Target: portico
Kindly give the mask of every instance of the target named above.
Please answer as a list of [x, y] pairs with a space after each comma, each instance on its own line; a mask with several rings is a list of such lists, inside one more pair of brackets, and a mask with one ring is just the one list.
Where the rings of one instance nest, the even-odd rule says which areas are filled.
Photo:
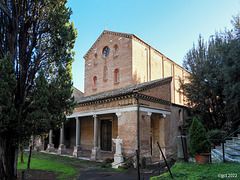
[[[139, 85], [117, 90], [100, 95], [80, 98], [78, 100], [78, 107], [76, 107], [73, 114], [68, 116], [68, 123], [62, 126], [60, 132], [60, 147], [64, 145], [68, 148], [73, 148], [73, 157], [81, 157], [86, 151], [90, 152], [88, 157], [93, 161], [101, 161], [103, 158], [102, 153], [108, 152], [114, 154], [115, 152], [115, 143], [112, 142], [112, 138], [116, 139], [118, 137], [123, 140], [121, 147], [123, 153], [127, 156], [132, 156], [138, 148], [138, 132], [139, 134], [139, 138], [141, 158], [145, 157], [149, 163], [153, 157], [160, 157], [160, 153], [152, 151], [157, 145], [158, 141], [163, 148], [163, 151], [167, 154], [175, 145], [174, 143], [174, 138], [172, 138], [172, 131], [177, 132], [176, 126], [172, 125], [173, 121], [172, 116], [172, 106], [170, 102], [170, 87], [171, 77], [150, 82], [144, 83]], [[166, 93], [153, 96], [149, 96], [160, 89]], [[64, 131], [65, 126], [69, 128], [70, 132]], [[69, 136], [64, 139], [64, 137], [64, 133]], [[119, 91], [125, 93], [119, 94]], [[170, 142], [169, 137], [173, 140]], [[165, 149], [165, 147], [169, 147], [169, 149]]]

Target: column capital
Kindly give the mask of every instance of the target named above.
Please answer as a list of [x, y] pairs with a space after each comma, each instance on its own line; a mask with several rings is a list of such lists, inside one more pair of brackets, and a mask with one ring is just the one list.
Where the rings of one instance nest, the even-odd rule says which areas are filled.
[[78, 120], [79, 119], [76, 115], [75, 119]]
[[97, 118], [97, 115], [95, 114], [94, 113], [93, 118]]
[[165, 119], [166, 118], [166, 114], [162, 114], [163, 118]]
[[116, 116], [119, 116], [117, 117], [121, 116], [121, 112], [116, 112]]
[[152, 114], [153, 113], [148, 111], [148, 116], [152, 117], [151, 116]]

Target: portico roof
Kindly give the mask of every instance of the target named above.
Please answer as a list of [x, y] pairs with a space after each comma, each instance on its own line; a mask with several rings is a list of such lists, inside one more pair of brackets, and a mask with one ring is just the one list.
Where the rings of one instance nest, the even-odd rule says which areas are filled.
[[129, 86], [122, 88], [97, 94], [89, 96], [83, 97], [81, 97], [77, 99], [77, 103], [84, 103], [99, 100], [105, 99], [109, 98], [122, 96], [132, 94], [150, 89], [154, 87], [162, 85], [168, 83], [172, 80], [172, 77], [165, 77], [167, 78], [163, 78], [151, 81], [138, 84]]

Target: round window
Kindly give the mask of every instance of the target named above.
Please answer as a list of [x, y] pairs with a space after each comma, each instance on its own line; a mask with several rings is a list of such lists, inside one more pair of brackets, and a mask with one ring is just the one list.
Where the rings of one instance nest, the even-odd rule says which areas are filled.
[[101, 53], [103, 53], [103, 57], [107, 57], [109, 55], [110, 49], [110, 48], [106, 46], [106, 47], [103, 48], [103, 52]]

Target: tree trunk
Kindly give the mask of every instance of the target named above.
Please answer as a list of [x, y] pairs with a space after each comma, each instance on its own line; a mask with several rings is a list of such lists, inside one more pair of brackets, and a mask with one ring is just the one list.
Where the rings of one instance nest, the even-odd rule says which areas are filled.
[[33, 146], [31, 144], [30, 149], [28, 160], [27, 169], [28, 171], [30, 168], [30, 164], [31, 158], [32, 148]]
[[15, 147], [11, 142], [10, 144], [9, 136], [5, 135], [1, 135], [0, 138], [0, 179], [3, 180], [15, 180], [17, 177], [16, 163], [16, 159], [17, 153], [16, 153], [18, 149], [16, 145]]
[[23, 156], [23, 146], [24, 145], [20, 144], [20, 162], [23, 163], [24, 163]]

